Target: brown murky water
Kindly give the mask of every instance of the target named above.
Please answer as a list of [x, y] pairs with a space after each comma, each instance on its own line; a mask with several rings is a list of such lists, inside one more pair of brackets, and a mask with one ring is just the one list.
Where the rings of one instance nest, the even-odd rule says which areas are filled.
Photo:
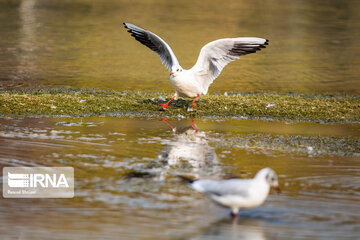
[[[269, 122], [252, 120], [194, 119], [194, 128], [191, 119], [169, 119], [168, 123], [173, 126], [174, 130], [160, 119], [143, 118], [92, 117], [86, 118], [0, 118], [0, 166], [71, 166], [75, 168], [75, 199], [0, 199], [0, 234], [3, 239], [238, 239], [356, 239], [360, 234], [360, 164], [360, 148], [348, 150], [347, 140], [360, 142], [360, 128], [358, 124], [324, 124], [282, 121]], [[260, 207], [240, 212], [239, 219], [232, 221], [229, 217], [229, 212], [212, 204], [200, 194], [194, 192], [177, 179], [175, 175], [184, 174], [196, 177], [216, 176], [221, 177], [237, 176], [246, 178], [251, 177], [260, 169], [269, 166], [276, 170], [279, 175], [283, 193], [279, 195], [272, 192], [265, 204]]]
[[271, 39], [269, 47], [258, 53], [246, 56], [226, 67], [221, 75], [211, 86], [210, 91], [228, 91], [329, 92], [360, 94], [359, 78], [360, 74], [360, 46], [358, 42], [360, 35], [360, 2], [356, 0], [294, 1], [281, 0], [251, 1], [240, 0], [236, 1], [227, 0], [221, 1], [176, 1], [159, 0], [143, 1], [108, 0], [102, 1], [80, 0], [24, 0], [0, 1], [0, 83], [2, 89], [14, 89], [44, 87], [84, 87], [121, 90], [172, 91], [168, 73], [156, 54], [132, 39], [122, 26], [122, 22], [130, 22], [153, 31], [169, 43], [184, 68], [190, 68], [195, 62], [202, 46], [210, 41], [224, 37], [255, 36]]

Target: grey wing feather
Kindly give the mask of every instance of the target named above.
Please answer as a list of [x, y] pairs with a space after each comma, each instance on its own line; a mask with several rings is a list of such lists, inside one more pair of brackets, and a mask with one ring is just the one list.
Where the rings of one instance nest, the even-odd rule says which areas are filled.
[[130, 30], [127, 31], [138, 41], [152, 50], [158, 54], [163, 64], [167, 67], [170, 72], [172, 67], [173, 66], [180, 65], [175, 55], [172, 50], [165, 41], [163, 41], [160, 37], [153, 33], [137, 26], [129, 23], [122, 23], [126, 26], [124, 27]]
[[191, 70], [198, 76], [198, 80], [203, 87], [204, 94], [206, 94], [209, 86], [213, 81], [221, 72], [224, 67], [230, 62], [239, 59], [240, 56], [250, 54], [260, 50], [268, 45], [268, 41], [267, 39], [251, 37], [241, 37], [237, 38], [229, 38], [216, 40], [209, 43], [204, 46], [201, 50], [197, 61]]
[[217, 196], [236, 195], [243, 197], [247, 197], [249, 194], [248, 190], [249, 188], [250, 182], [247, 180], [232, 179], [230, 180], [217, 181], [209, 180], [201, 180], [195, 181], [192, 185], [195, 190], [202, 192], [206, 194], [215, 195]]

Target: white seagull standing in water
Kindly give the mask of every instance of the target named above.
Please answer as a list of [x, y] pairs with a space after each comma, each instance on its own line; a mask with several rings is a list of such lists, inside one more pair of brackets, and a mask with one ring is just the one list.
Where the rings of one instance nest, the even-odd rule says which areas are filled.
[[256, 207], [262, 204], [266, 199], [272, 186], [277, 192], [281, 192], [279, 187], [277, 175], [271, 168], [265, 168], [260, 170], [253, 179], [236, 179], [222, 180], [218, 181], [205, 179], [201, 180], [193, 180], [183, 176], [178, 176], [190, 184], [191, 187], [197, 191], [205, 194], [213, 201], [221, 206], [231, 208], [231, 213], [232, 217], [236, 217], [239, 210]]
[[193, 98], [192, 106], [194, 110], [195, 102], [201, 95], [206, 94], [210, 85], [219, 75], [224, 67], [230, 62], [239, 59], [240, 56], [256, 52], [264, 48], [268, 43], [267, 39], [252, 37], [224, 38], [213, 41], [205, 45], [201, 50], [196, 64], [190, 69], [186, 70], [181, 67], [175, 55], [169, 45], [157, 35], [151, 32], [129, 23], [123, 23], [128, 30], [135, 39], [157, 53], [170, 72], [170, 80], [174, 87], [175, 91], [175, 95], [166, 104], [160, 104], [163, 108], [167, 109], [170, 102], [176, 97]]

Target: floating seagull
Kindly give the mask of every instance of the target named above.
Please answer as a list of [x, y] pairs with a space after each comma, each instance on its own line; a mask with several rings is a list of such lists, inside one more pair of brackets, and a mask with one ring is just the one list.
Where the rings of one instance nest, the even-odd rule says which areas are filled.
[[263, 203], [269, 194], [270, 186], [274, 188], [277, 192], [281, 192], [278, 183], [278, 179], [276, 174], [271, 168], [265, 168], [260, 170], [253, 179], [233, 179], [216, 181], [214, 180], [193, 180], [183, 176], [178, 176], [190, 184], [191, 187], [197, 191], [204, 193], [212, 200], [216, 203], [222, 206], [231, 208], [231, 213], [232, 217], [236, 217], [239, 210], [242, 209], [257, 207]]
[[166, 104], [160, 104], [163, 108], [167, 109], [170, 102], [176, 97], [195, 98], [192, 103], [193, 110], [195, 106], [195, 102], [200, 96], [206, 94], [211, 83], [218, 77], [222, 70], [229, 62], [237, 60], [240, 56], [256, 52], [268, 45], [268, 40], [263, 38], [249, 37], [227, 38], [215, 40], [205, 45], [201, 50], [196, 64], [189, 70], [183, 69], [180, 65], [175, 55], [169, 45], [157, 35], [151, 32], [129, 23], [123, 23], [128, 30], [135, 39], [158, 54], [162, 61], [170, 72], [170, 80], [175, 90], [175, 94]]

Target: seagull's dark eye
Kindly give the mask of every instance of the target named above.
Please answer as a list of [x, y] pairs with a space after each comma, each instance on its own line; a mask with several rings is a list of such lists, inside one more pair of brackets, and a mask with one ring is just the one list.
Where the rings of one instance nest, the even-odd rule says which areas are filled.
[[179, 70], [180, 69], [177, 69], [177, 73]]

